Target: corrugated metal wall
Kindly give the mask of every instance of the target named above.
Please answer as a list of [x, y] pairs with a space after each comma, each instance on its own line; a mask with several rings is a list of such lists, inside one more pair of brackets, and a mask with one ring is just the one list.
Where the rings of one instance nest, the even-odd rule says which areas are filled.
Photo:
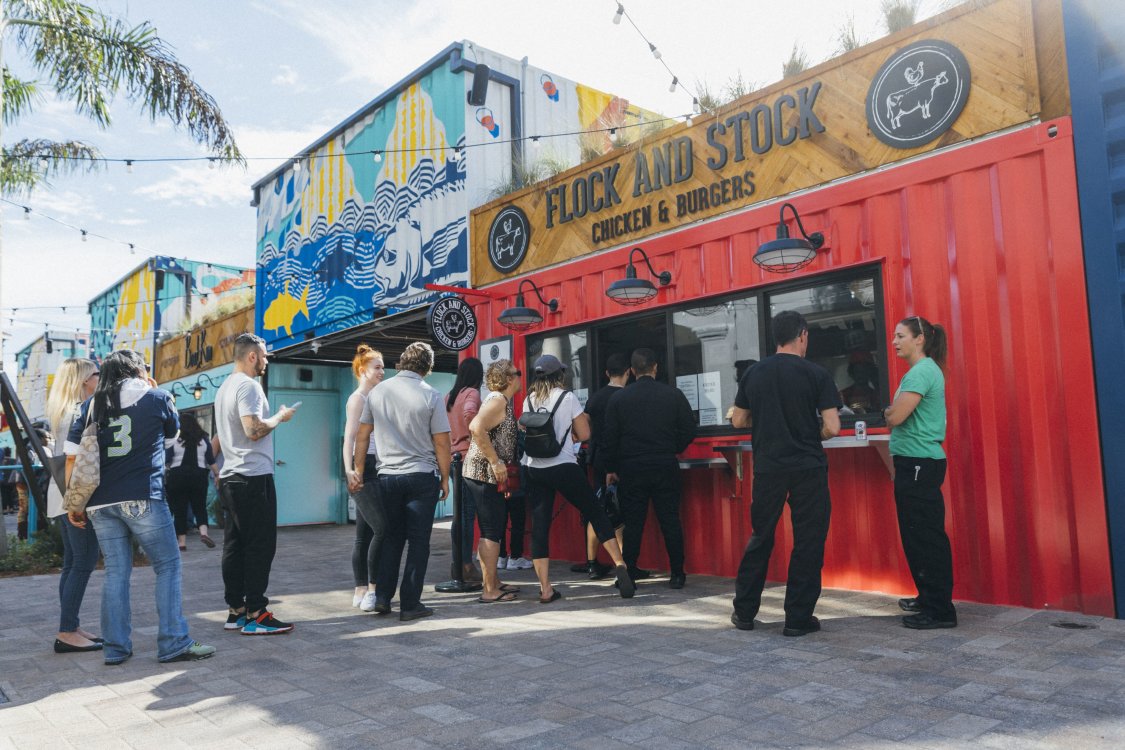
[[1125, 36], [1125, 14], [1108, 0], [1065, 3], [1066, 46], [1072, 96], [1076, 159], [1092, 331], [1097, 331], [1094, 352], [1109, 526], [1119, 617], [1125, 615], [1125, 436], [1119, 426], [1125, 416], [1125, 389], [1121, 389], [1121, 375], [1125, 370], [1125, 171], [1125, 52], [1120, 45]]
[[[1113, 614], [1113, 602], [1074, 166], [1070, 121], [1061, 119], [794, 197], [807, 229], [825, 230], [832, 250], [798, 275], [809, 276], [862, 263], [881, 264], [888, 329], [903, 316], [919, 313], [946, 325], [951, 335], [948, 374], [949, 439], [948, 522], [954, 548], [957, 599]], [[890, 477], [873, 448], [831, 451], [830, 468], [834, 512], [825, 565], [825, 586], [903, 593], [913, 589], [899, 543]], [[753, 249], [774, 235], [777, 203], [645, 242], [656, 269], [672, 268], [675, 285], [661, 292], [652, 307], [778, 282], [751, 262]], [[748, 511], [751, 480], [748, 472], [740, 487], [726, 470], [692, 469], [685, 472], [684, 514], [690, 573], [733, 575], [749, 532]], [[537, 333], [621, 314], [624, 310], [605, 298], [604, 287], [624, 275], [627, 247], [576, 261], [533, 275], [548, 297], [559, 296], [562, 306]], [[576, 513], [568, 508], [559, 515], [551, 549], [556, 557], [579, 559], [583, 554]], [[510, 300], [477, 303], [482, 339], [506, 333], [494, 320]], [[655, 521], [650, 519], [641, 566], [667, 567]], [[783, 581], [790, 540], [784, 530], [770, 577]], [[690, 454], [711, 457], [713, 440], [698, 440]], [[906, 369], [893, 358], [892, 390]], [[491, 288], [514, 296], [515, 281]], [[523, 340], [515, 336], [515, 357], [523, 357]]]

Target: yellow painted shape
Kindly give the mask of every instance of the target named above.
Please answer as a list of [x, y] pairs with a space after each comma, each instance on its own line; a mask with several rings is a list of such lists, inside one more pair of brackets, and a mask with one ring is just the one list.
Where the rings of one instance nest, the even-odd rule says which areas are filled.
[[283, 329], [287, 337], [292, 335], [291, 327], [298, 314], [303, 313], [307, 320], [311, 320], [307, 304], [309, 285], [305, 287], [300, 298], [296, 298], [289, 294], [289, 281], [287, 280], [284, 285], [283, 291], [270, 303], [263, 315], [263, 327], [268, 330]]

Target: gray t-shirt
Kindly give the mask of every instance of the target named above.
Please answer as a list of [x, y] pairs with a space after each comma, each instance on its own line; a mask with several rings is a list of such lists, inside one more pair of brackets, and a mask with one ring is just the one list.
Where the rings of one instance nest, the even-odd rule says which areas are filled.
[[393, 377], [380, 383], [368, 394], [360, 420], [362, 424], [375, 425], [373, 434], [376, 443], [378, 472], [395, 475], [439, 472], [432, 435], [450, 432], [450, 427], [442, 394], [423, 381], [418, 374], [408, 371], [400, 371]]
[[235, 473], [247, 476], [257, 476], [273, 473], [273, 458], [272, 433], [256, 441], [246, 436], [241, 420], [243, 416], [255, 415], [264, 420], [270, 416], [269, 403], [259, 382], [242, 373], [234, 372], [221, 385], [216, 395], [214, 405], [216, 428], [224, 458], [220, 476], [227, 477]]

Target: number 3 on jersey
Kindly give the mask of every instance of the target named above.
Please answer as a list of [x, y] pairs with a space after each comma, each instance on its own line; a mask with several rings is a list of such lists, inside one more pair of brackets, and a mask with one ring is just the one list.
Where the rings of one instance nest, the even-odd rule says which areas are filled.
[[109, 419], [109, 428], [112, 432], [112, 441], [107, 450], [107, 458], [126, 456], [132, 449], [131, 433], [131, 418], [127, 415]]

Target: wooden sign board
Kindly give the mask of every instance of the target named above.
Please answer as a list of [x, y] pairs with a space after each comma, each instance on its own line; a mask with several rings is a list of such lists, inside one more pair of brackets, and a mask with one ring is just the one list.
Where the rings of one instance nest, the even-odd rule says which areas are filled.
[[[476, 209], [472, 214], [472, 282], [475, 288], [607, 248], [640, 241], [648, 236], [1026, 122], [1038, 116], [1041, 111], [1032, 0], [1001, 0], [968, 4], [728, 104], [715, 113], [675, 127]], [[892, 128], [909, 125], [920, 131], [947, 113], [949, 118], [924, 144], [903, 148], [884, 142]], [[967, 66], [963, 80], [939, 58], [910, 58], [910, 52], [928, 42], [940, 51], [952, 47]], [[952, 102], [960, 80], [967, 94], [953, 111], [934, 111], [944, 99]], [[870, 130], [867, 109], [869, 98], [874, 116], [886, 122], [882, 140]], [[897, 71], [892, 69], [897, 55], [903, 60]]]
[[245, 332], [254, 333], [254, 307], [251, 306], [163, 342], [157, 346], [155, 376], [158, 383], [164, 383], [193, 374], [197, 374], [234, 361], [234, 342], [238, 335]]

